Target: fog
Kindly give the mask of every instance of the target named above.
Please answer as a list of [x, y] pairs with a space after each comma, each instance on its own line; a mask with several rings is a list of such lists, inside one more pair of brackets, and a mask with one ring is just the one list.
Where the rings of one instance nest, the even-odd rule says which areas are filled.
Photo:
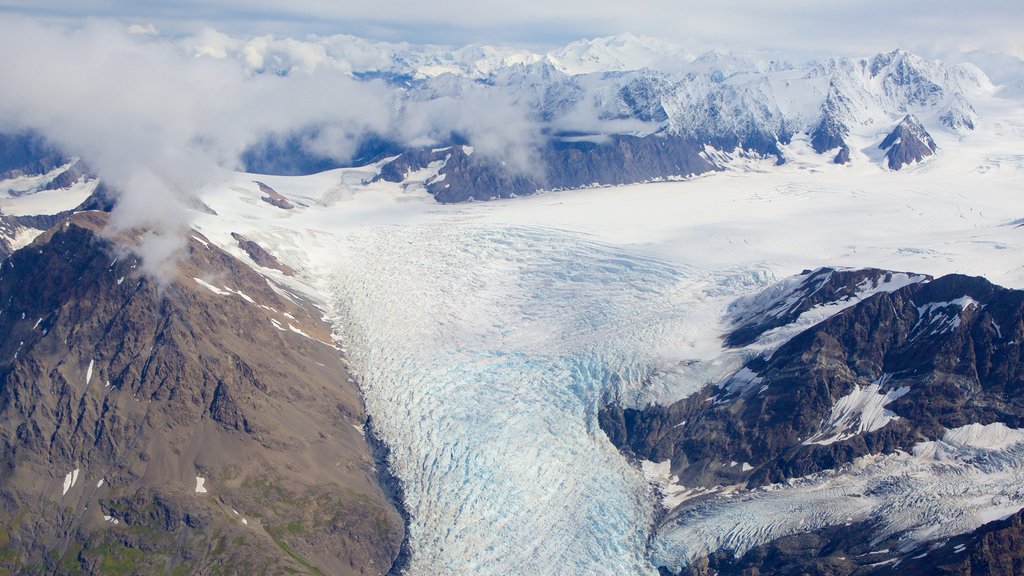
[[315, 137], [303, 143], [310, 152], [344, 163], [368, 133], [414, 145], [432, 145], [457, 133], [469, 138], [482, 154], [500, 156], [514, 166], [525, 168], [539, 132], [523, 107], [509, 99], [479, 91], [462, 98], [442, 98], [402, 103], [398, 89], [382, 81], [353, 79], [349, 61], [328, 56], [324, 47], [314, 43], [268, 37], [238, 40], [210, 29], [188, 38], [163, 38], [153, 26], [124, 26], [116, 21], [92, 20], [74, 29], [11, 17], [0, 21], [0, 71], [6, 87], [0, 96], [0, 131], [36, 130], [69, 153], [81, 156], [120, 197], [111, 220], [116, 228], [140, 226], [154, 231], [152, 251], [147, 243], [141, 251], [157, 266], [174, 252], [166, 241], [188, 225], [187, 197], [198, 188], [221, 177], [224, 169], [238, 169], [240, 153], [270, 135], [296, 133], [311, 127], [318, 128]]

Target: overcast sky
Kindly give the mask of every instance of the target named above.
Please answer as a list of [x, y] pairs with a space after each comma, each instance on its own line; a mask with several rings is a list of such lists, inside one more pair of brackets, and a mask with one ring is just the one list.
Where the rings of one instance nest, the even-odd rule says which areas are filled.
[[90, 16], [119, 19], [127, 23], [152, 23], [166, 34], [189, 34], [205, 26], [236, 34], [269, 34], [300, 37], [310, 34], [346, 33], [381, 40], [458, 45], [477, 42], [519, 44], [541, 48], [562, 44], [576, 39], [628, 32], [675, 39], [692, 50], [716, 47], [857, 56], [899, 47], [936, 55], [955, 50], [988, 49], [1024, 56], [1024, 0], [778, 0], [770, 3], [762, 0], [639, 0], [610, 2], [589, 0], [523, 0], [496, 2], [477, 0], [292, 0], [287, 2], [276, 0], [0, 0], [0, 13], [30, 15], [65, 23]]

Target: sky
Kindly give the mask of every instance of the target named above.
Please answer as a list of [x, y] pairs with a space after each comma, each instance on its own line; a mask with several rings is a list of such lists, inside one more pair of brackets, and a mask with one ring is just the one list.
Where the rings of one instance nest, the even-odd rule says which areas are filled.
[[70, 24], [87, 17], [116, 18], [128, 23], [151, 24], [168, 34], [191, 34], [206, 26], [233, 34], [269, 34], [297, 37], [343, 33], [379, 40], [456, 45], [482, 42], [549, 47], [579, 39], [627, 32], [673, 39], [690, 49], [723, 48], [860, 56], [898, 47], [934, 55], [953, 50], [995, 50], [1024, 57], [1024, 3], [1019, 0], [904, 0], [832, 0], [725, 1], [663, 0], [604, 1], [582, 0], [518, 0], [514, 2], [391, 0], [292, 0], [288, 2], [264, 0], [48, 0], [2, 0], [0, 14], [21, 14]]

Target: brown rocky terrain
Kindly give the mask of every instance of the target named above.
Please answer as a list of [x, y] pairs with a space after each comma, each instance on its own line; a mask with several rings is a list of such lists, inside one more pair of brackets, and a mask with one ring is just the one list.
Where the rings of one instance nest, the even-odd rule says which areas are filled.
[[[378, 179], [393, 182], [402, 182], [409, 173], [427, 167], [431, 162], [444, 161], [439, 177], [427, 182], [427, 189], [439, 202], [448, 203], [531, 195], [540, 190], [569, 189], [597, 184], [615, 185], [700, 174], [719, 169], [701, 155], [703, 149], [696, 141], [672, 135], [661, 135], [646, 137], [616, 135], [601, 143], [583, 142], [551, 142], [538, 152], [538, 168], [528, 174], [506, 166], [504, 162], [474, 154], [461, 145], [440, 149], [410, 149], [382, 166]], [[731, 149], [736, 142], [720, 142], [721, 146]]]
[[913, 115], [907, 115], [880, 144], [879, 148], [886, 151], [887, 166], [893, 170], [899, 170], [904, 166], [914, 162], [918, 162], [935, 153], [937, 147], [931, 136]]
[[[741, 484], [750, 489], [840, 467], [863, 455], [911, 450], [918, 442], [941, 439], [947, 428], [1001, 422], [1012, 428], [1024, 427], [1024, 292], [998, 287], [981, 278], [951, 275], [872, 295], [794, 336], [769, 356], [759, 356], [746, 363], [746, 377], [714, 384], [670, 406], [651, 406], [640, 410], [609, 406], [600, 413], [601, 424], [612, 442], [631, 457], [658, 462], [671, 459], [671, 470], [683, 485], [706, 487]], [[872, 526], [852, 526], [788, 536], [752, 549], [737, 559], [728, 551], [718, 551], [688, 570], [687, 574], [869, 574], [870, 564], [852, 559], [873, 548], [865, 545], [873, 533]], [[725, 342], [738, 346], [748, 344], [768, 330], [790, 322], [812, 307], [848, 298], [859, 285], [884, 271], [820, 271], [806, 273], [807, 280], [768, 313], [742, 318]], [[1018, 518], [1004, 530], [983, 526], [988, 536], [954, 541], [969, 547], [945, 558], [937, 552], [918, 562], [918, 574], [1014, 574], [1024, 558]], [[894, 393], [884, 407], [897, 416], [880, 428], [836, 436], [827, 442], [808, 442], [835, 434], [823, 428], [839, 398], [877, 384], [880, 394]]]
[[261, 192], [266, 195], [260, 198], [265, 202], [279, 208], [289, 210], [294, 208], [294, 205], [278, 192], [266, 184], [258, 181], [255, 181]]
[[277, 270], [288, 276], [295, 276], [295, 270], [279, 261], [275, 256], [266, 250], [256, 242], [246, 238], [238, 233], [232, 233], [231, 235], [236, 241], [241, 249], [246, 252], [252, 261], [258, 265], [265, 268]]
[[194, 233], [175, 267], [161, 282], [141, 273], [139, 258], [128, 248], [134, 233], [122, 233], [118, 243], [104, 236], [105, 213], [89, 212], [76, 214], [3, 261], [0, 277], [0, 479], [0, 574], [381, 574], [389, 572], [403, 542], [403, 519], [381, 487], [380, 475], [361, 428], [366, 420], [357, 391], [316, 307], [286, 288], [276, 285]]

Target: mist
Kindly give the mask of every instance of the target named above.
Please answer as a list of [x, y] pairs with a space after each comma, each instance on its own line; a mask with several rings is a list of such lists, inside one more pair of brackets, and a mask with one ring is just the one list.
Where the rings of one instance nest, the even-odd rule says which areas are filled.
[[187, 38], [164, 38], [153, 25], [126, 26], [111, 20], [89, 20], [74, 29], [23, 18], [0, 20], [0, 50], [11, 56], [0, 60], [0, 75], [7, 85], [0, 97], [0, 131], [35, 130], [69, 154], [81, 156], [119, 198], [111, 218], [115, 229], [138, 227], [151, 231], [140, 252], [155, 271], [176, 253], [168, 238], [181, 238], [189, 223], [188, 197], [199, 188], [225, 177], [225, 171], [238, 169], [243, 151], [271, 136], [300, 132], [315, 126], [315, 138], [302, 142], [308, 151], [344, 164], [367, 135], [383, 136], [408, 145], [438, 145], [455, 134], [465, 135], [484, 154], [502, 158], [516, 168], [526, 168], [541, 133], [524, 107], [510, 99], [482, 92], [463, 97], [403, 102], [402, 88], [379, 80], [360, 80], [353, 77], [351, 60], [328, 53], [329, 45], [270, 37], [239, 39], [208, 29]]

